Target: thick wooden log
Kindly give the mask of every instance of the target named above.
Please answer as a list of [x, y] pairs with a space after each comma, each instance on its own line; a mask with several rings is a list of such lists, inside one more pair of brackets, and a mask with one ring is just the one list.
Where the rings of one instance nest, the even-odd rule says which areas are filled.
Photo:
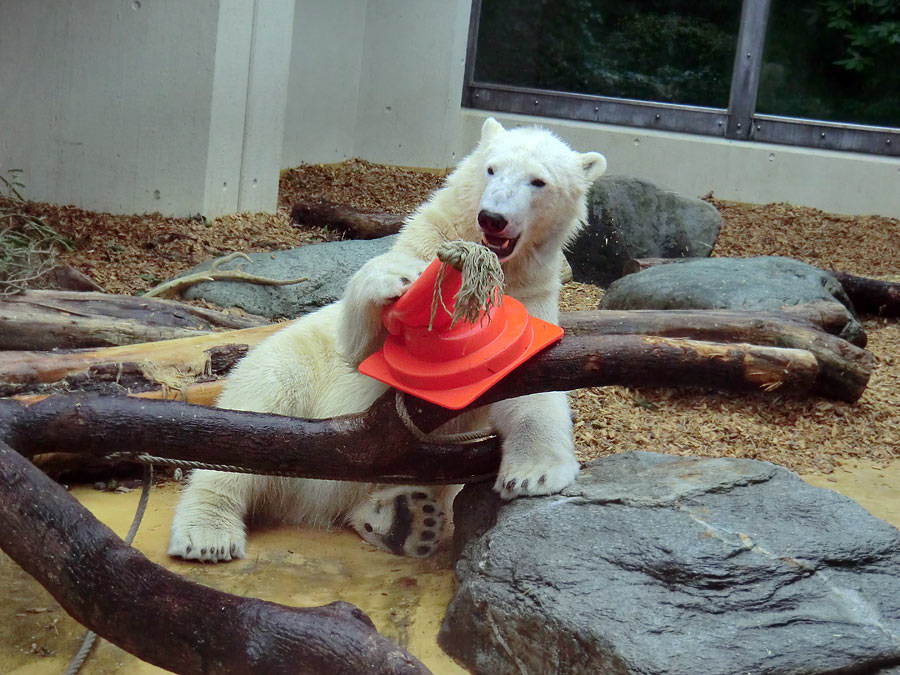
[[814, 355], [820, 367], [815, 390], [819, 395], [850, 401], [858, 400], [864, 391], [875, 363], [874, 356], [863, 349], [818, 328], [824, 325], [832, 328], [846, 320], [846, 313], [833, 302], [795, 306], [794, 312], [747, 312], [728, 310], [602, 310], [564, 314], [561, 322], [568, 334], [578, 335], [595, 334], [611, 335], [622, 334], [644, 334], [725, 343], [745, 343], [807, 350]]
[[378, 238], [399, 232], [403, 224], [403, 216], [384, 212], [366, 213], [345, 205], [324, 201], [299, 201], [292, 206], [291, 217], [293, 222], [301, 224], [333, 227], [346, 231], [351, 238], [364, 239]]
[[888, 317], [900, 317], [900, 282], [891, 282], [862, 277], [839, 271], [835, 271], [831, 273], [840, 282], [853, 303], [855, 309], [861, 314], [867, 314]]
[[236, 596], [193, 583], [149, 561], [145, 556], [128, 546], [54, 482], [0, 440], [0, 548], [47, 589], [71, 616], [104, 638], [144, 660], [165, 669], [181, 674], [296, 674], [323, 675], [343, 673], [422, 674], [429, 672], [418, 660], [377, 632], [370, 619], [355, 606], [340, 602], [317, 608], [292, 608], [256, 599]]
[[0, 351], [0, 396], [36, 394], [75, 390], [93, 390], [107, 392], [137, 392], [162, 388], [179, 390], [203, 379], [213, 379], [227, 372], [242, 355], [269, 335], [282, 328], [286, 324], [269, 324], [259, 327], [164, 341], [91, 350], [40, 352]]
[[[0, 428], [6, 428], [7, 442], [26, 456], [61, 450], [105, 457], [112, 447], [176, 459], [248, 467], [265, 473], [301, 475], [306, 477], [398, 483], [456, 483], [480, 480], [495, 473], [499, 456], [492, 441], [455, 448], [419, 443], [396, 415], [391, 391], [366, 412], [324, 420], [309, 420], [188, 405], [179, 402], [78, 394], [52, 397], [28, 407], [10, 400], [0, 400]], [[745, 345], [726, 345], [660, 337], [627, 335], [623, 336], [571, 336], [534, 357], [473, 403], [470, 408], [524, 394], [610, 384], [711, 387], [735, 391], [811, 392], [819, 370], [815, 358], [807, 351]], [[428, 432], [458, 414], [411, 398], [407, 404], [419, 427]]]
[[221, 312], [169, 300], [89, 292], [37, 290], [3, 297], [0, 301], [0, 350], [46, 350], [116, 346], [194, 336], [224, 329], [230, 330], [254, 327], [269, 323], [260, 319], [234, 316]]
[[[815, 393], [843, 400], [857, 401], [867, 384], [874, 362], [871, 354], [815, 329], [809, 322], [795, 320], [786, 313], [753, 313], [722, 310], [606, 311], [562, 313], [561, 324], [571, 335], [659, 335], [663, 337], [688, 337], [706, 341], [754, 344], [805, 349], [813, 353], [820, 363]], [[145, 374], [171, 373], [178, 369], [192, 371], [184, 364], [194, 364], [194, 372], [209, 359], [207, 352], [217, 346], [224, 350], [226, 345], [251, 347], [286, 323], [195, 338], [78, 353], [38, 353], [0, 352], [0, 395], [11, 396], [95, 387], [98, 381], [107, 385], [106, 390], [121, 389], [125, 372], [137, 378], [129, 381], [131, 392], [160, 388]], [[825, 304], [798, 308], [798, 315], [827, 323], [834, 310]], [[189, 376], [168, 386], [184, 392], [198, 378]], [[223, 357], [223, 366], [212, 368], [213, 373], [225, 372], [230, 365]], [[637, 341], [632, 343], [648, 350], [648, 343]], [[611, 354], [609, 362], [625, 358]], [[148, 370], [147, 363], [158, 365], [157, 370]]]

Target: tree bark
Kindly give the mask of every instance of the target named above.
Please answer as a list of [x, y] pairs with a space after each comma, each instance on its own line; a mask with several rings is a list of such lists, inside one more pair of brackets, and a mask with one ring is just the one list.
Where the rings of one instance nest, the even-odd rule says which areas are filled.
[[352, 238], [363, 239], [379, 238], [399, 232], [403, 224], [404, 216], [384, 212], [366, 213], [348, 206], [326, 201], [299, 201], [292, 206], [291, 216], [292, 222], [309, 225], [334, 227], [346, 231]]
[[42, 350], [116, 346], [194, 336], [224, 329], [230, 330], [254, 327], [269, 323], [263, 320], [233, 316], [226, 313], [168, 300], [87, 292], [37, 290], [4, 297], [0, 302], [0, 350]]
[[339, 601], [323, 607], [300, 609], [220, 592], [189, 581], [149, 561], [145, 556], [127, 545], [54, 482], [0, 440], [0, 547], [19, 565], [41, 583], [73, 618], [108, 640], [149, 663], [177, 673], [272, 674], [302, 673], [321, 675], [344, 673], [423, 674], [429, 672], [418, 660], [377, 632], [370, 619], [354, 606]]
[[90, 390], [111, 393], [139, 392], [163, 387], [178, 390], [204, 379], [213, 379], [227, 372], [242, 355], [269, 335], [282, 328], [285, 324], [269, 324], [259, 327], [163, 341], [91, 350], [42, 352], [32, 351], [0, 351], [0, 396], [8, 396], [47, 393], [75, 390]]
[[747, 312], [728, 310], [604, 310], [563, 314], [562, 324], [569, 335], [581, 335], [594, 333], [603, 335], [632, 334], [652, 335], [726, 343], [745, 343], [807, 350], [814, 355], [820, 367], [814, 392], [827, 397], [850, 401], [858, 400], [864, 391], [874, 366], [872, 354], [836, 336], [818, 329], [821, 325], [833, 328], [847, 320], [843, 309], [832, 302], [795, 306], [791, 312]]
[[[600, 337], [652, 335], [675, 338], [686, 337], [725, 343], [745, 343], [804, 349], [813, 353], [820, 364], [814, 393], [855, 402], [863, 393], [875, 360], [870, 354], [840, 339], [817, 330], [812, 324], [783, 313], [756, 313], [721, 310], [603, 311], [562, 313], [560, 322], [570, 336], [562, 338], [565, 343], [574, 335], [585, 336], [592, 332]], [[198, 373], [224, 374], [233, 362], [223, 356], [221, 365], [204, 370], [211, 349], [218, 346], [222, 352], [238, 355], [284, 325], [274, 324], [258, 328], [166, 342], [77, 353], [0, 352], [0, 395], [9, 396], [77, 389], [122, 390], [125, 374], [132, 378], [126, 381], [132, 392], [155, 389], [179, 367], [184, 372], [166, 386], [183, 392], [199, 378]], [[618, 362], [628, 366], [628, 359], [647, 360], [648, 356], [636, 353], [654, 349], [650, 342], [633, 338], [628, 355], [609, 353], [603, 366], [608, 369]], [[822, 303], [797, 312], [822, 323], [828, 322], [835, 310]], [[637, 367], [632, 367], [633, 376], [638, 378]], [[626, 376], [618, 384], [630, 384]]]
[[841, 284], [853, 303], [855, 309], [861, 314], [867, 314], [888, 317], [900, 317], [900, 282], [891, 282], [862, 277], [839, 271], [830, 272]]
[[[198, 461], [250, 468], [264, 473], [298, 475], [305, 477], [395, 483], [457, 483], [481, 480], [496, 472], [499, 459], [496, 444], [488, 442], [455, 448], [418, 442], [396, 415], [391, 391], [365, 412], [323, 420], [309, 420], [188, 405], [177, 402], [79, 394], [51, 397], [28, 408], [12, 400], [0, 401], [0, 432], [5, 429], [7, 443], [27, 456], [60, 450], [103, 456], [110, 453], [110, 439], [115, 439], [115, 447], [179, 460]], [[542, 351], [471, 404], [470, 409], [502, 399], [540, 392], [610, 384], [713, 387], [736, 391], [810, 392], [815, 385], [819, 367], [814, 357], [807, 351], [745, 345], [726, 345], [660, 337], [627, 335], [623, 336], [572, 336]], [[427, 433], [459, 414], [412, 398], [406, 403], [416, 424]]]

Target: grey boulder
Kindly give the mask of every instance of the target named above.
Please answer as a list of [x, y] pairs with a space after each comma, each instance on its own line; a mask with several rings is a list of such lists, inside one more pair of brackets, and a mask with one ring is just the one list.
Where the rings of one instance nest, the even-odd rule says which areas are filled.
[[[309, 281], [287, 286], [268, 286], [238, 281], [202, 282], [187, 289], [182, 295], [188, 299], [202, 299], [222, 307], [240, 307], [249, 313], [270, 318], [284, 317], [295, 318], [338, 300], [343, 294], [347, 281], [368, 260], [389, 250], [397, 236], [368, 240], [351, 240], [321, 243], [289, 250], [249, 254], [252, 261], [243, 268], [246, 273], [277, 279], [306, 277]], [[186, 274], [210, 270], [211, 262], [206, 262], [190, 270]], [[237, 263], [230, 263], [226, 269]]]
[[666, 258], [705, 257], [711, 254], [721, 227], [721, 215], [715, 207], [705, 201], [660, 188], [649, 181], [623, 176], [605, 176], [594, 183], [588, 194], [588, 221], [566, 253], [576, 281], [605, 286], [621, 276], [624, 263], [635, 258]]
[[715, 258], [688, 260], [660, 265], [623, 277], [612, 284], [601, 302], [601, 308], [625, 310], [642, 309], [728, 309], [758, 311], [775, 311], [787, 306], [818, 302], [838, 303], [847, 314], [847, 322], [840, 336], [852, 342], [864, 344], [864, 330], [855, 313], [852, 303], [840, 283], [830, 274], [811, 265], [790, 258], [775, 256], [760, 256], [751, 258]]
[[441, 628], [438, 640], [445, 650], [477, 674], [692, 675], [862, 673], [887, 673], [900, 664], [900, 532], [839, 493], [810, 486], [785, 469], [755, 460], [684, 458], [632, 451], [593, 462], [582, 471], [576, 483], [559, 496], [518, 499], [503, 505], [486, 485], [467, 485], [455, 505], [458, 589]]

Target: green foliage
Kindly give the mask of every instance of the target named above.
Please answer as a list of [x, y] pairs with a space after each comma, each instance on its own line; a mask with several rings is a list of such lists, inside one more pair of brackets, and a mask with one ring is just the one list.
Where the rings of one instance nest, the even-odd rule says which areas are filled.
[[760, 112], [815, 119], [895, 127], [900, 126], [900, 70], [895, 66], [900, 58], [900, 0], [783, 0], [773, 4], [769, 22], [758, 107]]
[[27, 203], [22, 194], [25, 187], [20, 178], [21, 170], [11, 169], [4, 175], [0, 174], [0, 295], [14, 294], [22, 291], [35, 283], [54, 266], [57, 251], [71, 249], [72, 243], [60, 235], [40, 218], [29, 213]]
[[900, 0], [821, 0], [820, 4], [827, 18], [827, 28], [840, 32], [845, 41], [847, 56], [834, 62], [848, 70], [857, 72], [872, 71], [882, 57], [900, 44]]
[[[478, 38], [475, 79], [483, 82], [613, 97], [727, 108], [741, 8], [741, 0], [707, 0], [701, 3], [680, 0], [483, 0]], [[759, 93], [759, 112], [812, 119], [900, 127], [900, 0], [772, 0]]]
[[718, 107], [726, 107], [741, 4], [735, 0], [718, 0], [699, 4], [680, 0], [613, 1], [609, 0], [483, 0], [479, 34], [476, 79], [483, 81], [570, 92]]

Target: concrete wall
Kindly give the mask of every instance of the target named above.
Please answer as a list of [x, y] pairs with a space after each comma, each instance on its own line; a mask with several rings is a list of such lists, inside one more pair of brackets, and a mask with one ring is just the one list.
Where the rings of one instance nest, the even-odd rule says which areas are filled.
[[154, 211], [182, 215], [200, 212], [211, 216], [244, 208], [275, 208], [294, 0], [74, 0], [67, 3], [3, 0], [0, 11], [0, 169], [21, 168], [29, 199], [75, 204], [88, 209], [134, 213]]
[[329, 163], [359, 156], [380, 163], [440, 168], [455, 163], [460, 127], [460, 106], [471, 0], [297, 0], [284, 146], [284, 167], [305, 163]]
[[292, 167], [304, 163], [326, 163], [339, 162], [355, 156], [355, 142], [367, 7], [367, 0], [297, 0], [296, 4], [283, 148], [283, 167]]
[[[843, 214], [875, 214], [900, 218], [900, 159], [769, 144], [742, 142], [699, 136], [515, 115], [492, 114], [506, 126], [538, 123], [549, 128], [581, 151], [597, 150], [605, 154], [609, 163], [608, 173], [646, 178], [672, 190], [701, 197], [712, 191], [717, 198], [754, 203], [788, 202]], [[483, 120], [492, 113], [468, 110], [461, 113], [463, 118], [460, 151], [473, 146], [477, 141]]]
[[[359, 157], [380, 163], [437, 168], [452, 166], [474, 146], [485, 113], [460, 108], [471, 0], [73, 0], [63, 3], [29, 0], [0, 1], [0, 169], [22, 168], [29, 198], [117, 212], [215, 215], [242, 210], [275, 210], [279, 168]], [[581, 150], [598, 149], [607, 155], [612, 173], [640, 176], [682, 193], [753, 202], [787, 201], [841, 213], [875, 213], [900, 217], [900, 159], [726, 141], [704, 137], [545, 119], [497, 115], [506, 124], [538, 122], [550, 127]]]

